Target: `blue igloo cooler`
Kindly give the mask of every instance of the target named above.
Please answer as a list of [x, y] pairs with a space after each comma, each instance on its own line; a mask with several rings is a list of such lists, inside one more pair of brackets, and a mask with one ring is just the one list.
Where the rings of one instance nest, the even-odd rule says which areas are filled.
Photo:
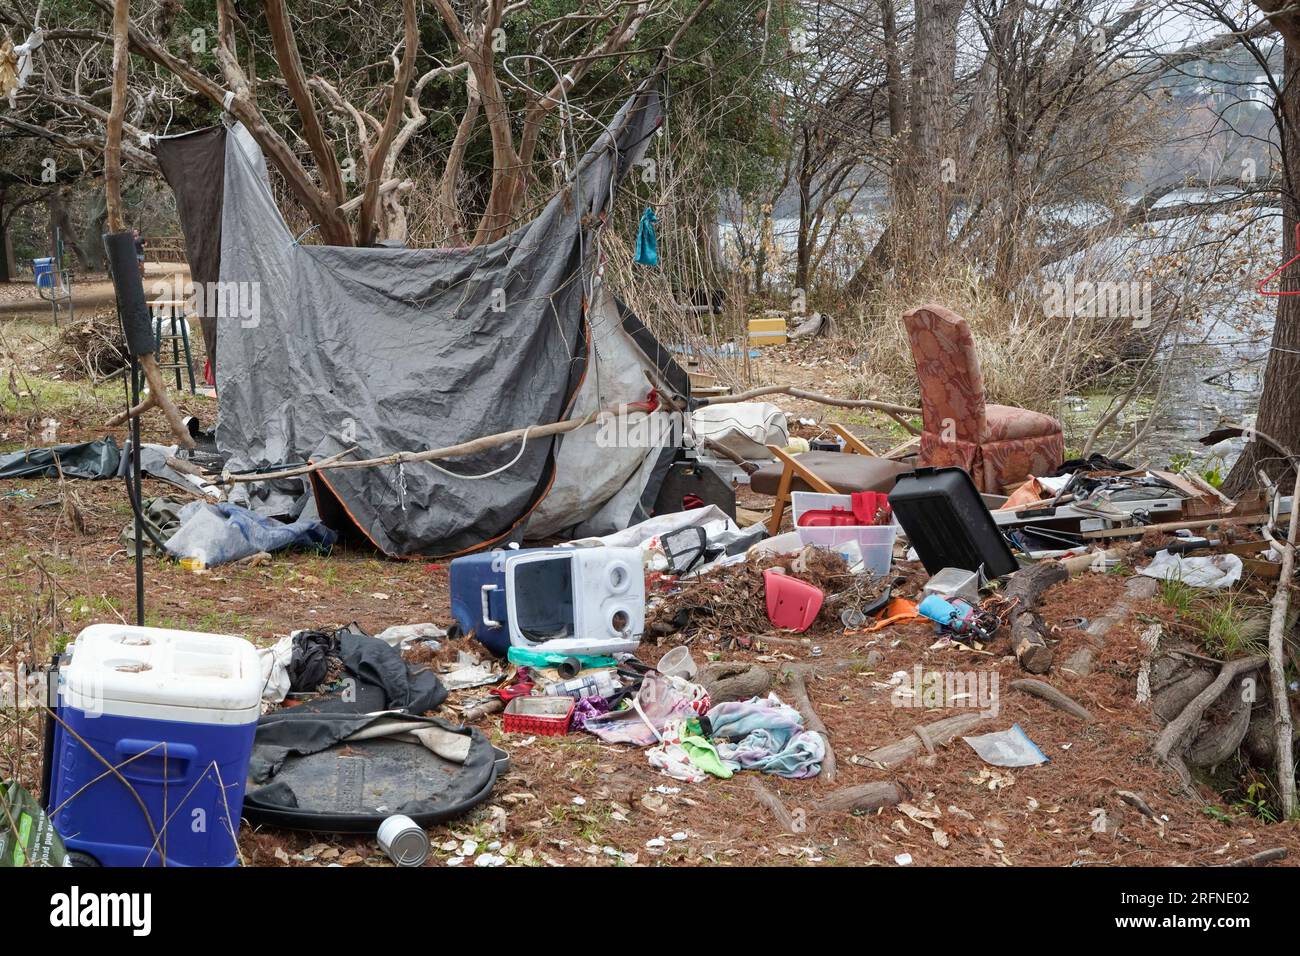
[[101, 623], [84, 629], [69, 647], [71, 659], [59, 668], [59, 719], [55, 733], [49, 806], [54, 824], [70, 850], [86, 854], [104, 866], [231, 866], [237, 862], [236, 841], [249, 762], [260, 709], [261, 675], [256, 649], [246, 640], [233, 636]]

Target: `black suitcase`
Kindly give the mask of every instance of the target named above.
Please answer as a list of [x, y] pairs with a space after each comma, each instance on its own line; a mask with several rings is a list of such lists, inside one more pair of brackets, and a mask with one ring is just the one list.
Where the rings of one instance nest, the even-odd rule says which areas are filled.
[[899, 477], [889, 496], [890, 507], [928, 572], [933, 575], [947, 566], [976, 572], [981, 569], [988, 580], [1015, 572], [1019, 565], [967, 472], [957, 467], [937, 468], [923, 467]]

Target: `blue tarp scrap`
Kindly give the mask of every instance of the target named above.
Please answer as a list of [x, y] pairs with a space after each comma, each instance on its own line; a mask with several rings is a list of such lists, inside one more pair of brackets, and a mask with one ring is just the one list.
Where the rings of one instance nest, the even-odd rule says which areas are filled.
[[173, 557], [195, 559], [206, 567], [228, 563], [263, 552], [270, 552], [290, 547], [323, 548], [331, 546], [337, 539], [336, 533], [314, 518], [301, 519], [287, 524], [258, 514], [240, 506], [227, 503], [216, 504], [194, 501], [182, 508], [180, 514], [181, 526], [167, 542], [167, 550]]

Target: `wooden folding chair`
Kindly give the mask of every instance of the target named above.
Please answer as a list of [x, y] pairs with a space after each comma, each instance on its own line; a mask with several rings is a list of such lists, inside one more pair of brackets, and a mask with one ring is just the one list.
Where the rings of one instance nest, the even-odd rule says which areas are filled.
[[[776, 461], [751, 475], [751, 488], [760, 493], [772, 493], [775, 498], [772, 515], [768, 523], [769, 535], [777, 534], [793, 491], [811, 491], [830, 494], [850, 494], [856, 491], [889, 491], [899, 474], [910, 471], [912, 466], [895, 460], [891, 457], [905, 453], [915, 439], [893, 449], [884, 456], [878, 456], [863, 442], [840, 424], [832, 423], [828, 427], [845, 441], [845, 452], [807, 452], [797, 457], [774, 445], [767, 446]], [[774, 478], [779, 466], [780, 470], [774, 491], [764, 492], [763, 488]]]

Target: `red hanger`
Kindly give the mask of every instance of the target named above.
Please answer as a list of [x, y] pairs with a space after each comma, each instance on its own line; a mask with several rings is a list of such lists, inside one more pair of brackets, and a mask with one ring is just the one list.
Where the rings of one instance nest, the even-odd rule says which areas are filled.
[[1288, 291], [1266, 291], [1264, 286], [1279, 275], [1290, 266], [1300, 260], [1300, 223], [1297, 222], [1295, 247], [1298, 251], [1294, 256], [1260, 281], [1257, 287], [1258, 293], [1264, 296], [1276, 297], [1300, 295], [1300, 289]]

